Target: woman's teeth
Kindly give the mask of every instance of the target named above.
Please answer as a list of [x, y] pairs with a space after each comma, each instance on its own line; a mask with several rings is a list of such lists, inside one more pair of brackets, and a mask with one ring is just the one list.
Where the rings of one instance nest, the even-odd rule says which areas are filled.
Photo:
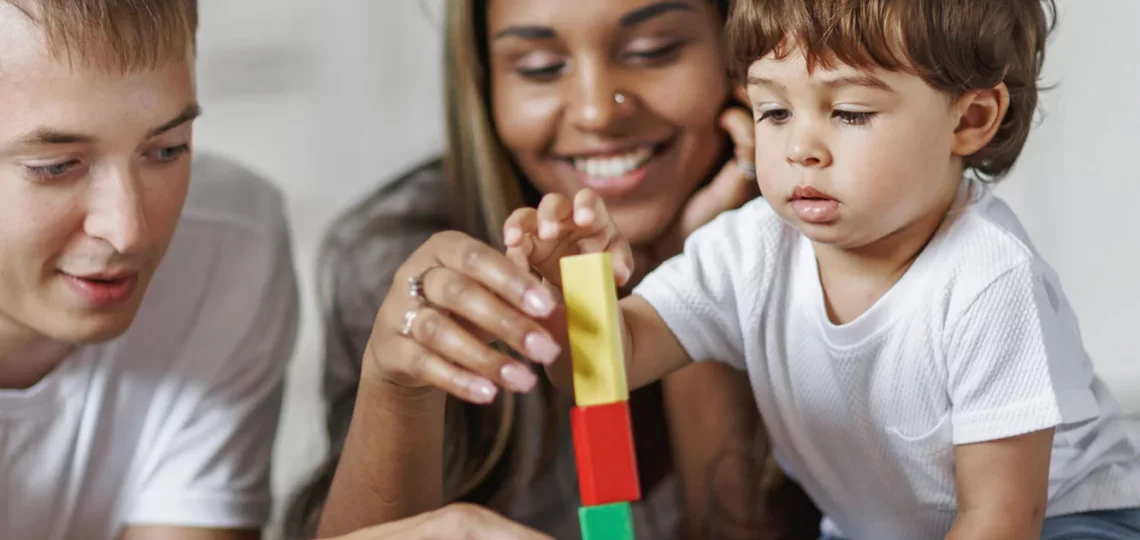
[[605, 157], [576, 158], [572, 160], [575, 168], [591, 177], [616, 177], [628, 174], [644, 166], [653, 155], [653, 146], [645, 146], [625, 154]]

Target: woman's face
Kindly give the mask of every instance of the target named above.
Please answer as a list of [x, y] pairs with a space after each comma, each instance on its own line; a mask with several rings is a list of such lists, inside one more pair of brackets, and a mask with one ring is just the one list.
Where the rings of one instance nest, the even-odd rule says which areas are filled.
[[572, 195], [582, 188], [591, 188], [602, 196], [619, 228], [636, 244], [651, 241], [663, 232], [698, 185], [712, 174], [725, 140], [717, 124], [728, 94], [720, 38], [722, 19], [710, 0], [489, 0], [487, 18], [493, 117], [501, 140], [525, 175], [543, 192]]

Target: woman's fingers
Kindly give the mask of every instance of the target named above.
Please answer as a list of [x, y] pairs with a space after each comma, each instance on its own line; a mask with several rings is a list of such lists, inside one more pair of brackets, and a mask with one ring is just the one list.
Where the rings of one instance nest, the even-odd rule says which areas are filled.
[[685, 206], [679, 223], [681, 236], [683, 238], [725, 211], [737, 208], [759, 195], [755, 175], [754, 154], [754, 134], [750, 114], [739, 108], [731, 108], [722, 113], [721, 126], [728, 134], [734, 146], [734, 159], [729, 161], [709, 184], [696, 192]]
[[734, 147], [734, 155], [736, 159], [752, 161], [755, 157], [755, 133], [751, 115], [745, 110], [737, 107], [725, 110], [720, 119], [721, 128], [728, 133]]
[[406, 376], [412, 379], [440, 389], [460, 399], [479, 404], [490, 404], [495, 398], [499, 390], [495, 383], [443, 358], [438, 354], [412, 340], [402, 340], [397, 348], [379, 353], [395, 356], [404, 360], [403, 370]]
[[[556, 303], [550, 292], [535, 275], [515, 264], [505, 255], [485, 244], [460, 233], [440, 233], [446, 235], [438, 239], [438, 248], [433, 251], [433, 255], [441, 265], [471, 278], [513, 306], [534, 317], [546, 317], [555, 309]], [[433, 303], [437, 300], [429, 298]]]
[[435, 305], [471, 323], [518, 352], [541, 364], [552, 364], [561, 353], [561, 348], [537, 321], [508, 304], [470, 277], [447, 269], [440, 269], [429, 274], [424, 281], [426, 298]]
[[[437, 310], [426, 306], [414, 308], [411, 322], [405, 319], [397, 324], [408, 329], [407, 336], [423, 350], [410, 352], [405, 367], [409, 375], [440, 387], [460, 397], [480, 403], [487, 403], [494, 398], [494, 393], [488, 395], [479, 378], [491, 381], [516, 392], [529, 392], [537, 382], [537, 378], [527, 366], [494, 349], [466, 331], [453, 319]], [[446, 362], [467, 373], [460, 373], [443, 368]]]

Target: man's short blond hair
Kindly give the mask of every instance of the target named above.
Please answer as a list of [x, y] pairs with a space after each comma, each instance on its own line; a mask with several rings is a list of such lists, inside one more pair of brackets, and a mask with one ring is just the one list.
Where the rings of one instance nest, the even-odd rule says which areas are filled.
[[8, 2], [19, 9], [42, 29], [50, 51], [57, 57], [85, 66], [126, 72], [156, 68], [164, 63], [185, 60], [195, 50], [198, 21], [197, 0], [0, 0]]

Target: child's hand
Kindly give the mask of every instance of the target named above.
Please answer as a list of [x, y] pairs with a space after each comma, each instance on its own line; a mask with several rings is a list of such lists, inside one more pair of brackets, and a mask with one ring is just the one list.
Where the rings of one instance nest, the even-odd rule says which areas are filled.
[[503, 238], [508, 257], [522, 268], [532, 268], [553, 286], [561, 287], [559, 259], [566, 256], [609, 251], [612, 255], [616, 283], [619, 287], [626, 284], [633, 273], [633, 256], [629, 243], [619, 232], [610, 218], [600, 197], [589, 189], [577, 192], [572, 203], [565, 195], [553, 194], [544, 197], [537, 209], [527, 208], [517, 210], [505, 221]]

